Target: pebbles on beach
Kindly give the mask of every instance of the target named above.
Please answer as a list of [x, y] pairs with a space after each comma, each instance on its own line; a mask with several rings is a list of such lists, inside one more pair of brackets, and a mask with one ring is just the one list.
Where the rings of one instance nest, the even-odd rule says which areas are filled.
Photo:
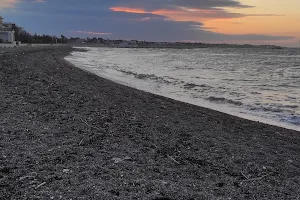
[[299, 132], [249, 121], [218, 112], [176, 101], [126, 87], [78, 69], [61, 59], [73, 49], [65, 48], [18, 50], [20, 52], [6, 53], [0, 56], [0, 198], [6, 199], [157, 199], [297, 199], [300, 189], [300, 137]]

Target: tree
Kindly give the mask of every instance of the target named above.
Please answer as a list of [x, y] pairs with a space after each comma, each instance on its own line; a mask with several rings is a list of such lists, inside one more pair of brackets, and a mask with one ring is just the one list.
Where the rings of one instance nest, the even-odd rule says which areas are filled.
[[56, 36], [45, 35], [47, 34], [39, 35], [35, 33], [34, 35], [33, 35], [27, 32], [22, 28], [17, 26], [18, 25], [14, 25], [13, 28], [13, 29], [15, 32], [15, 37], [16, 41], [20, 41], [23, 43], [39, 43], [52, 44], [57, 42], [60, 43], [67, 43], [68, 41], [68, 40], [65, 36], [61, 35], [61, 38], [57, 38]]
[[68, 43], [68, 38], [63, 35], [61, 35], [61, 38], [57, 38], [58, 43], [60, 43], [64, 44]]
[[99, 43], [102, 43], [100, 44], [104, 43], [104, 39], [102, 38], [98, 38]]

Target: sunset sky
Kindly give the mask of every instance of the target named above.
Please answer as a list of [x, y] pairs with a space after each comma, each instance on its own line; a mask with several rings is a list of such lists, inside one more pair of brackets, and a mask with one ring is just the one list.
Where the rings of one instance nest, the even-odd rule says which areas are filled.
[[153, 41], [194, 41], [216, 43], [240, 43], [263, 44], [276, 44], [280, 45], [300, 47], [300, 0], [187, 0], [69, 0], [0, 0], [0, 14], [4, 17], [6, 21], [14, 22], [23, 27], [30, 32], [43, 33], [59, 35], [86, 37], [99, 37], [115, 39], [133, 39]]

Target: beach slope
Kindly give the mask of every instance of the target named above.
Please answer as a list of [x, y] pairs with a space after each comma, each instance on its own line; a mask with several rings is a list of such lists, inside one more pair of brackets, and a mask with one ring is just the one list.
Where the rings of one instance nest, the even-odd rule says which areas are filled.
[[298, 132], [247, 120], [140, 91], [115, 83], [79, 69], [62, 59], [72, 51], [72, 47], [58, 47], [60, 48], [22, 49], [0, 54], [0, 199], [156, 199], [160, 198], [173, 199], [294, 199], [300, 198], [300, 133]]

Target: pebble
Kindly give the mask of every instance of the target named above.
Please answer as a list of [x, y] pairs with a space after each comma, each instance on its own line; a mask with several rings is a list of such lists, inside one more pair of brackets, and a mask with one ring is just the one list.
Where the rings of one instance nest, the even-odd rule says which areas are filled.
[[127, 156], [123, 159], [126, 160], [131, 160], [132, 158], [128, 156]]
[[169, 183], [165, 181], [161, 181], [161, 182], [163, 185], [167, 185]]
[[123, 161], [123, 159], [119, 158], [113, 158], [112, 161], [113, 159], [114, 163], [119, 163]]
[[71, 170], [69, 169], [63, 169], [63, 173], [71, 173]]
[[121, 158], [113, 158], [111, 159], [115, 162], [113, 163], [119, 163], [123, 161], [129, 160], [133, 159], [131, 157], [127, 156], [126, 155], [123, 159]]

